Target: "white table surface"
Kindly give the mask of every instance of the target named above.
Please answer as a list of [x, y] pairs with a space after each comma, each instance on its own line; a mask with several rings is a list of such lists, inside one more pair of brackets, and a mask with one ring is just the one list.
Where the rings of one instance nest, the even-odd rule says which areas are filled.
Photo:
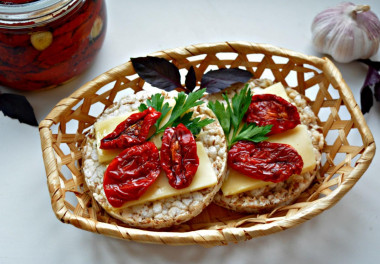
[[[60, 222], [56, 218], [51, 208], [42, 156], [38, 129], [0, 115], [0, 205], [0, 263], [194, 263], [379, 263], [380, 255], [380, 176], [380, 162], [377, 154], [368, 170], [359, 181], [337, 205], [308, 221], [294, 228], [268, 236], [257, 238], [237, 244], [206, 249], [199, 246], [184, 246], [178, 247], [143, 244], [119, 240], [88, 232]], [[59, 88], [41, 92], [23, 93], [0, 87], [2, 92], [17, 92], [25, 95], [32, 104], [38, 121], [42, 120], [59, 100], [69, 95], [83, 84], [105, 71], [127, 61], [132, 57], [144, 56], [155, 51], [194, 44], [233, 40], [267, 43], [311, 55], [321, 56], [312, 49], [310, 27], [314, 16], [322, 10], [341, 1], [324, 0], [312, 1], [255, 1], [251, 0], [219, 1], [163, 1], [137, 1], [107, 0], [109, 20], [106, 39], [94, 65], [77, 79]], [[366, 67], [358, 63], [336, 64], [358, 101], [360, 88], [366, 75]], [[364, 115], [376, 141], [380, 143], [380, 103], [376, 103], [369, 114]], [[367, 2], [380, 17], [380, 1], [372, 0]], [[379, 53], [375, 58], [380, 59]]]

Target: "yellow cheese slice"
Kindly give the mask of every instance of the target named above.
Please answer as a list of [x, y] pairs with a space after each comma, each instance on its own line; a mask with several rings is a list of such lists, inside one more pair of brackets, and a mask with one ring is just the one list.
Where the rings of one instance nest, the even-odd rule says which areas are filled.
[[130, 201], [126, 202], [123, 206], [123, 208], [128, 207], [135, 205], [170, 197], [182, 194], [200, 190], [206, 188], [216, 185], [218, 180], [211, 163], [206, 153], [203, 145], [201, 142], [197, 142], [197, 152], [199, 159], [199, 166], [191, 184], [188, 187], [178, 190], [172, 187], [169, 183], [165, 173], [162, 171], [158, 178], [138, 200]]
[[281, 83], [276, 83], [264, 89], [259, 90], [255, 90], [254, 94], [273, 94], [279, 96], [288, 101], [290, 101], [290, 100], [287, 94], [285, 89]]
[[292, 129], [280, 134], [270, 136], [268, 140], [270, 142], [286, 144], [291, 145], [299, 153], [303, 160], [304, 165], [301, 174], [311, 171], [315, 168], [316, 164], [316, 160], [310, 135], [309, 135], [307, 127], [304, 125], [299, 125]]
[[[293, 129], [287, 131], [283, 133], [275, 135], [269, 137], [268, 141], [270, 142], [286, 144], [290, 145], [295, 148], [302, 158], [304, 163], [302, 173], [308, 172], [313, 170], [316, 165], [316, 161], [312, 143], [311, 138], [305, 125], [299, 125]], [[251, 190], [258, 188], [271, 184], [271, 182], [267, 182], [259, 180], [253, 179], [238, 172], [230, 169], [226, 179], [221, 188], [224, 195], [230, 195]]]
[[156, 135], [149, 140], [150, 141], [154, 143], [158, 150], [159, 149], [160, 151], [162, 144], [162, 139], [163, 133], [160, 133]]
[[251, 178], [234, 170], [230, 167], [226, 177], [226, 178], [221, 188], [222, 191], [225, 196], [236, 194], [248, 191], [266, 186], [272, 183], [270, 182], [266, 182], [264, 181]]

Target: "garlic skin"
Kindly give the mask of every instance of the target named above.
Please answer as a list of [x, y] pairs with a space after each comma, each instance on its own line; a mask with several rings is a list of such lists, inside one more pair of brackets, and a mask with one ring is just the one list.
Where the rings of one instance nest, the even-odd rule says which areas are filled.
[[370, 7], [367, 5], [356, 5], [352, 3], [342, 3], [337, 6], [324, 10], [315, 17], [312, 24], [312, 40], [315, 48], [318, 52], [331, 55], [337, 62], [347, 63], [357, 59], [366, 59], [376, 54], [379, 48], [380, 38], [380, 22], [378, 18], [373, 12], [369, 11]]

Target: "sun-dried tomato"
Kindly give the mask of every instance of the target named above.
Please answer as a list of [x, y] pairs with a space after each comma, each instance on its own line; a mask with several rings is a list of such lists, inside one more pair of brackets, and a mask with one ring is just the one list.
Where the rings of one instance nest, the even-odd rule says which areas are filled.
[[284, 181], [294, 174], [300, 174], [303, 167], [303, 162], [302, 158], [294, 148], [287, 144], [273, 143], [265, 141], [259, 143], [255, 143], [246, 141], [239, 141], [228, 151], [228, 165], [235, 170], [240, 172], [252, 178], [265, 181], [278, 182]]
[[135, 200], [141, 197], [145, 193], [149, 186], [153, 184], [156, 179], [159, 175], [161, 170], [160, 165], [158, 148], [151, 142], [145, 142], [145, 143], [128, 148], [121, 152], [108, 166], [104, 176], [103, 186], [104, 188], [105, 194], [110, 204], [114, 207], [121, 207], [126, 201]]
[[272, 125], [271, 132], [267, 135], [271, 135], [284, 132], [285, 131], [293, 128], [300, 124], [300, 117], [296, 107], [281, 97], [271, 94], [260, 94], [252, 96], [252, 101], [246, 113], [244, 118], [246, 122], [251, 123], [255, 123], [260, 126]]
[[[18, 70], [23, 67], [33, 62], [36, 58], [38, 54], [38, 52], [36, 49], [28, 47], [26, 48], [17, 47], [11, 48], [5, 48], [0, 46], [0, 60], [1, 58], [0, 65], [4, 64], [11, 65], [12, 65]], [[17, 56], [22, 52], [23, 52], [26, 51], [23, 57]], [[15, 55], [13, 56], [4, 56], [3, 58], [2, 54]], [[7, 67], [8, 69], [9, 71], [9, 67]], [[5, 67], [7, 66], [2, 66]]]
[[30, 42], [30, 35], [26, 34], [20, 34], [4, 33], [0, 33], [0, 42], [6, 47], [11, 47], [24, 46], [29, 44]]
[[171, 186], [176, 189], [181, 189], [189, 186], [191, 183], [199, 165], [199, 159], [197, 153], [197, 146], [193, 134], [183, 124], [179, 124], [176, 128], [171, 127], [165, 130], [162, 141], [161, 154], [161, 166], [168, 178]]
[[142, 112], [135, 113], [131, 115], [117, 126], [114, 131], [109, 134], [102, 139], [101, 140], [100, 148], [105, 149], [126, 148], [135, 145], [143, 143], [147, 139], [150, 129], [161, 115], [161, 112], [156, 111], [154, 108], [150, 107]]

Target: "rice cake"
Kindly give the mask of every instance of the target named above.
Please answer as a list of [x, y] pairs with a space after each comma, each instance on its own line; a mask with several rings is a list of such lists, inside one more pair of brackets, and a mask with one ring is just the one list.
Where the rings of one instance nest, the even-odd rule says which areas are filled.
[[[286, 205], [292, 202], [304, 191], [309, 187], [313, 180], [319, 173], [321, 153], [324, 143], [323, 135], [320, 128], [317, 123], [317, 119], [304, 97], [292, 88], [286, 88], [286, 92], [290, 102], [296, 106], [300, 115], [301, 124], [305, 125], [311, 138], [317, 165], [315, 167], [313, 171], [304, 173], [300, 175], [294, 175], [284, 182], [263, 184], [261, 187], [228, 196], [223, 195], [222, 191], [219, 191], [214, 198], [214, 203], [226, 208], [240, 212], [259, 213], [268, 212], [280, 206]], [[270, 80], [264, 79], [259, 80], [253, 80], [248, 84], [252, 92], [258, 91], [258, 93], [263, 93], [262, 88], [267, 88], [273, 84]], [[245, 86], [241, 85], [236, 85], [224, 91], [230, 99]], [[220, 94], [208, 96], [206, 100], [213, 101], [221, 98]]]
[[[169, 227], [173, 225], [177, 225], [189, 220], [199, 214], [205, 207], [211, 203], [215, 195], [220, 188], [223, 180], [226, 174], [226, 166], [227, 152], [226, 141], [221, 127], [212, 111], [205, 104], [193, 108], [194, 114], [202, 119], [207, 118], [212, 118], [216, 121], [204, 127], [201, 132], [196, 138], [196, 141], [202, 142], [204, 148], [211, 163], [217, 178], [217, 184], [211, 187], [196, 191], [128, 207], [119, 209], [111, 207], [105, 195], [103, 187], [103, 178], [107, 165], [99, 162], [94, 131], [93, 129], [87, 138], [86, 146], [83, 149], [83, 173], [85, 177], [85, 181], [94, 198], [111, 216], [124, 222], [131, 226], [142, 228], [151, 228], [156, 229]], [[136, 111], [141, 103], [144, 103], [153, 93], [142, 91], [135, 94], [126, 96], [117, 103], [104, 111], [104, 113], [98, 118], [97, 122], [106, 120], [112, 117], [117, 116]], [[168, 93], [162, 92], [166, 100], [171, 100], [175, 97], [175, 93]]]

